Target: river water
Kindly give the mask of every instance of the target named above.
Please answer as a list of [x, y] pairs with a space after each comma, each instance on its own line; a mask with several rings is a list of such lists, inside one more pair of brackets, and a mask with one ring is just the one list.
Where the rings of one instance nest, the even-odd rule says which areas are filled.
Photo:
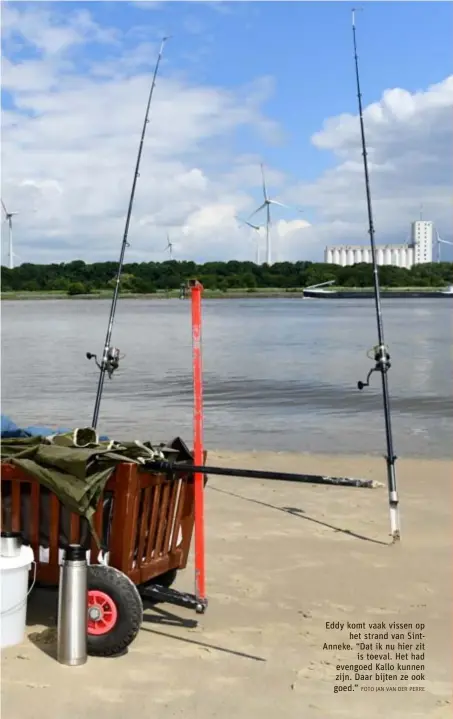
[[[377, 342], [374, 303], [368, 300], [342, 300], [248, 299], [206, 300], [203, 304], [203, 356], [205, 383], [205, 441], [208, 449], [260, 449], [341, 454], [360, 453], [385, 454], [385, 440], [380, 375], [374, 373], [371, 386], [359, 393], [356, 386], [372, 366], [365, 352]], [[110, 302], [101, 300], [2, 301], [2, 411], [22, 426], [45, 423], [54, 426], [90, 426], [98, 376], [94, 362], [85, 358], [86, 351], [102, 354]], [[118, 438], [137, 438], [164, 441], [179, 435], [191, 443], [192, 394], [190, 301], [150, 300], [119, 300], [112, 342], [126, 354], [112, 380], [106, 379], [98, 429]], [[449, 300], [400, 300], [383, 300], [384, 329], [393, 362], [389, 375], [396, 455], [401, 456], [451, 457], [453, 433], [452, 313]]]

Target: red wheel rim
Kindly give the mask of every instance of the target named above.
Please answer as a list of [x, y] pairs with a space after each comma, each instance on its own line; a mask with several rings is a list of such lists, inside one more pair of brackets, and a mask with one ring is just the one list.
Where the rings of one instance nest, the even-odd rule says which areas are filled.
[[101, 591], [95, 590], [88, 590], [88, 634], [99, 636], [107, 633], [113, 629], [117, 621], [118, 615], [116, 604], [109, 595]]

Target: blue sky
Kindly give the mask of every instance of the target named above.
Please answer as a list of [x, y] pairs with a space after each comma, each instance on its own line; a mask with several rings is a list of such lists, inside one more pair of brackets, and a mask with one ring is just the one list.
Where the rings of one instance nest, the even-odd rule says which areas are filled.
[[[266, 157], [298, 178], [311, 180], [333, 162], [328, 153], [321, 153], [310, 145], [310, 136], [318, 130], [326, 117], [346, 112], [355, 113], [357, 108], [351, 34], [351, 4], [346, 2], [242, 2], [220, 3], [218, 9], [208, 2], [160, 2], [152, 9], [140, 9], [138, 3], [118, 2], [71, 2], [71, 8], [86, 8], [101, 25], [107, 24], [128, 32], [142, 24], [146, 34], [153, 39], [166, 32], [174, 37], [167, 48], [165, 62], [171, 70], [187, 75], [191, 80], [233, 89], [264, 75], [275, 79], [273, 96], [265, 105], [267, 114], [282, 125], [285, 137], [277, 147], [266, 147]], [[401, 87], [414, 92], [443, 79], [452, 68], [451, 31], [453, 24], [453, 3], [428, 1], [424, 2], [365, 2], [356, 16], [363, 100], [365, 104], [377, 100], [387, 87]], [[238, 142], [242, 151], [263, 151], [262, 144], [248, 132]], [[99, 46], [90, 46], [88, 56], [99, 56]], [[150, 56], [150, 67], [155, 59]], [[87, 47], [83, 51], [86, 60]]]
[[[222, 138], [223, 157], [216, 157], [217, 170], [227, 171], [232, 156], [260, 158], [285, 180], [276, 189], [292, 201], [298, 200], [295, 187], [299, 182], [309, 191], [311, 184], [322, 184], [326, 171], [336, 172], [350, 138], [339, 144], [334, 139], [326, 150], [313, 143], [313, 135], [322, 133], [325, 120], [347, 114], [356, 115], [357, 107], [352, 47], [350, 4], [345, 2], [165, 2], [150, 4], [119, 2], [99, 2], [5, 3], [11, 7], [19, 7], [23, 14], [49, 11], [57, 18], [85, 10], [100, 29], [117, 29], [122, 41], [115, 43], [92, 42], [89, 38], [68, 48], [63, 56], [47, 55], [57, 67], [60, 81], [66, 72], [82, 77], [89, 76], [93, 62], [122, 61], [135, 51], [140, 43], [155, 43], [163, 33], [174, 36], [166, 48], [161, 73], [188, 86], [221, 89], [235, 96], [238, 109], [249, 88], [256, 93], [262, 87], [260, 111], [270, 124], [268, 132], [249, 123], [239, 123], [233, 132]], [[379, 102], [387, 89], [400, 88], [410, 93], [426, 92], [431, 85], [443, 82], [451, 71], [451, 28], [453, 24], [453, 6], [446, 2], [365, 2], [357, 16], [359, 55], [364, 106]], [[4, 39], [3, 54], [16, 64], [43, 60], [43, 49], [37, 46], [33, 33], [18, 43], [22, 30], [22, 22], [17, 22], [15, 30]], [[130, 77], [151, 72], [155, 61], [155, 52], [150, 52], [130, 67]], [[9, 85], [3, 95], [4, 108], [10, 109], [18, 94], [15, 87]], [[315, 203], [305, 209], [310, 222], [319, 221]], [[208, 166], [212, 147], [208, 142], [200, 165]], [[255, 202], [259, 199], [259, 175], [254, 187], [248, 188]], [[414, 211], [425, 194], [418, 190], [413, 203]], [[130, 107], [112, 108], [112, 113], [129, 113]], [[384, 124], [380, 129], [381, 134], [389, 133]], [[401, 133], [401, 117], [397, 126]], [[451, 227], [442, 232], [449, 235]], [[111, 82], [107, 76], [102, 81]]]

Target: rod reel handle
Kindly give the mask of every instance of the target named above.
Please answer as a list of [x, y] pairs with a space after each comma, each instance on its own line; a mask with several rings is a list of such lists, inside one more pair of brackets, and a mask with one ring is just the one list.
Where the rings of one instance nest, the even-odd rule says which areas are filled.
[[373, 372], [377, 371], [377, 370], [376, 366], [368, 372], [367, 377], [365, 381], [359, 381], [357, 382], [357, 386], [358, 390], [362, 390], [370, 385], [370, 379]]
[[95, 361], [96, 366], [101, 370], [102, 368], [99, 362], [98, 363], [97, 355], [93, 353], [87, 352], [86, 353], [86, 358], [89, 360], [94, 359]]

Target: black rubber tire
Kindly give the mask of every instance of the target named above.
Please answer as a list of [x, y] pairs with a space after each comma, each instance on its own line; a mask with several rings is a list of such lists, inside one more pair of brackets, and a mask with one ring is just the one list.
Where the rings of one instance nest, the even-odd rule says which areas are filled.
[[93, 656], [114, 656], [123, 653], [128, 646], [133, 642], [137, 635], [141, 626], [143, 618], [143, 603], [137, 588], [134, 584], [125, 574], [114, 568], [103, 565], [88, 565], [87, 590], [98, 590], [104, 592], [114, 601], [118, 613], [118, 617], [115, 625], [108, 633], [100, 635], [88, 634], [87, 641], [88, 655]]

